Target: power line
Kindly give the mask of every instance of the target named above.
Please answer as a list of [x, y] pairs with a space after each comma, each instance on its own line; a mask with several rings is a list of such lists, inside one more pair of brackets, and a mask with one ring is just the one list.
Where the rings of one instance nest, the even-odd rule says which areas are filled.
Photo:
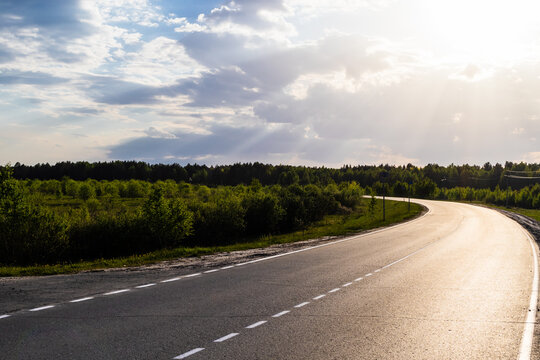
[[504, 175], [505, 177], [515, 179], [521, 179], [536, 180], [540, 179], [540, 177], [531, 177], [525, 176], [509, 175]]

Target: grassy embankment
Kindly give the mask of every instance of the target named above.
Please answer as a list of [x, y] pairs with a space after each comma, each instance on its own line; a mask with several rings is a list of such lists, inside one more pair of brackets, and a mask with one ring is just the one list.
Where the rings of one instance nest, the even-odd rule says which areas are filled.
[[240, 242], [232, 245], [208, 247], [180, 247], [172, 249], [164, 249], [144, 254], [118, 258], [58, 264], [20, 267], [0, 267], [0, 276], [18, 276], [63, 274], [108, 268], [137, 266], [185, 257], [200, 256], [222, 252], [226, 252], [264, 247], [276, 244], [282, 244], [328, 236], [339, 236], [351, 234], [404, 221], [418, 216], [422, 211], [422, 206], [412, 203], [409, 212], [407, 203], [403, 202], [387, 201], [386, 206], [386, 221], [382, 222], [382, 201], [378, 199], [372, 216], [368, 210], [369, 200], [365, 199], [353, 213], [345, 215], [328, 215], [321, 220], [303, 230], [285, 234], [264, 236], [253, 239], [244, 239]]
[[[492, 208], [504, 210], [516, 213], [527, 216], [539, 222], [540, 222], [540, 209], [529, 209], [513, 207], [508, 207], [492, 205], [487, 205], [487, 206]], [[484, 205], [486, 204], [481, 204]]]

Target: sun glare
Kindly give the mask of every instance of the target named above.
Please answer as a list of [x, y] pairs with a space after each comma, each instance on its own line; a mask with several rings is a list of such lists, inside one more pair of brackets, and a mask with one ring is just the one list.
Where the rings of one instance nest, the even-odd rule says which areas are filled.
[[516, 0], [512, 1], [490, 0], [463, 0], [441, 1], [426, 0], [427, 13], [425, 14], [428, 25], [426, 31], [431, 32], [430, 36], [434, 37], [444, 51], [451, 52], [453, 57], [467, 61], [482, 61], [494, 63], [522, 60], [532, 49], [532, 42], [538, 33], [539, 25], [537, 18], [540, 8], [540, 2], [533, 0]]

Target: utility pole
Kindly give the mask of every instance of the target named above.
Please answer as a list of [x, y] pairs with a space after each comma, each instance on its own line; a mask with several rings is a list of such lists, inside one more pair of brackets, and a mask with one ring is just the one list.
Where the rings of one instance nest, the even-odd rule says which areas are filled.
[[386, 187], [386, 182], [388, 177], [388, 173], [387, 171], [383, 171], [380, 175], [383, 189], [383, 223], [385, 220], [385, 205]]
[[385, 220], [385, 196], [386, 190], [384, 187], [383, 194], [383, 223]]
[[504, 175], [506, 179], [506, 183], [507, 187], [506, 192], [506, 203], [505, 207], [508, 208], [508, 204], [509, 190], [509, 181], [507, 175]]
[[410, 211], [410, 203], [411, 195], [412, 185], [413, 183], [411, 179], [408, 183], [409, 184], [408, 189], [408, 214]]

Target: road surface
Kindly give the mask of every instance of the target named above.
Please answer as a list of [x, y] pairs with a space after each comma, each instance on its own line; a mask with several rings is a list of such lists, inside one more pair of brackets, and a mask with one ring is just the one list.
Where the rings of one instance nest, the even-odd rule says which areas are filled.
[[492, 210], [463, 204], [417, 200], [430, 209], [426, 215], [410, 222], [305, 250], [237, 265], [162, 277], [158, 273], [145, 277], [144, 282], [127, 287], [117, 286], [98, 294], [90, 293], [78, 298], [59, 298], [49, 304], [0, 314], [0, 358], [6, 359], [311, 359], [529, 359], [536, 312], [537, 274], [536, 251], [526, 232], [515, 222]]

